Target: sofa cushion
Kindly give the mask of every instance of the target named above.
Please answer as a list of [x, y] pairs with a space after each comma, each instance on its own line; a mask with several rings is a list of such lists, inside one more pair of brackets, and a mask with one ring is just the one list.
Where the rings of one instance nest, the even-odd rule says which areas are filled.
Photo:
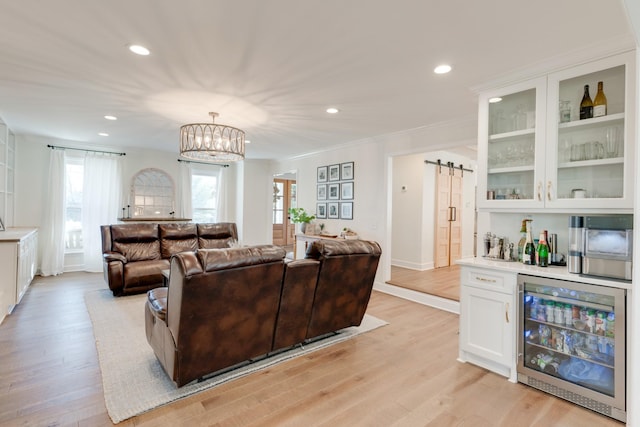
[[198, 249], [197, 254], [198, 258], [205, 272], [215, 271], [279, 261], [284, 262], [286, 251], [281, 247], [270, 245], [259, 245], [259, 246], [235, 248], [215, 249]]
[[196, 224], [159, 224], [160, 245], [161, 257], [167, 259], [176, 253], [188, 251], [195, 251], [198, 247], [198, 240]]
[[128, 224], [112, 225], [111, 230], [113, 245], [112, 244], [113, 251], [122, 253], [126, 258], [128, 262], [137, 261], [160, 259], [160, 244], [158, 240], [158, 224], [137, 223], [135, 224]]
[[231, 244], [237, 242], [237, 229], [235, 223], [205, 223], [201, 224], [197, 224], [198, 240], [198, 247], [202, 249], [221, 248], [227, 248], [231, 246]]

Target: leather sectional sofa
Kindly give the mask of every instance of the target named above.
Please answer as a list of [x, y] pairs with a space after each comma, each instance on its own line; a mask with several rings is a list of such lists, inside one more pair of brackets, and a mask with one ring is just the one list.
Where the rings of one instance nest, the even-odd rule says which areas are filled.
[[104, 278], [114, 296], [142, 293], [154, 288], [164, 285], [162, 270], [169, 269], [171, 256], [179, 252], [213, 248], [226, 248], [237, 241], [237, 229], [235, 223], [208, 223], [204, 224], [182, 223], [133, 223], [101, 226]]
[[269, 245], [251, 247], [190, 251], [176, 254], [171, 259], [169, 286], [149, 290], [145, 310], [145, 324], [147, 339], [167, 374], [178, 387], [203, 378], [211, 374], [290, 347], [347, 327], [359, 325], [363, 319], [370, 297], [381, 252], [378, 243], [359, 240], [330, 241], [321, 239], [310, 246], [305, 259], [286, 262], [284, 249]]

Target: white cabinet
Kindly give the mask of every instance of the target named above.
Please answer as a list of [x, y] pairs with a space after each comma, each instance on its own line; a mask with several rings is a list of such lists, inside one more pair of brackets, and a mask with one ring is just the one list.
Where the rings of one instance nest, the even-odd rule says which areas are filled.
[[[478, 207], [485, 210], [533, 210], [537, 209], [580, 210], [632, 209], [635, 126], [635, 53], [628, 52], [553, 73], [515, 85], [482, 93], [479, 98]], [[585, 85], [589, 85], [591, 98], [595, 98], [598, 81], [603, 81], [608, 103], [607, 116], [579, 120], [579, 107]], [[560, 103], [569, 107], [570, 121], [560, 121]]]
[[15, 175], [15, 136], [1, 120], [0, 123], [0, 220], [5, 227], [11, 227], [14, 223], [14, 193], [15, 185], [14, 181]]
[[515, 343], [516, 308], [515, 291], [517, 284], [517, 274], [490, 269], [462, 266], [461, 274], [459, 360], [475, 364], [507, 377], [513, 382], [517, 382]]
[[31, 228], [11, 228], [0, 233], [0, 270], [2, 274], [0, 278], [0, 322], [20, 301], [34, 277], [36, 271], [38, 238], [37, 229]]

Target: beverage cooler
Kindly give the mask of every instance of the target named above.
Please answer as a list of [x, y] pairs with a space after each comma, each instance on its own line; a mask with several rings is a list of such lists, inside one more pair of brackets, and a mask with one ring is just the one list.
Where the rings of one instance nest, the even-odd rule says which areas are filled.
[[626, 320], [625, 311], [626, 293], [624, 289], [523, 275], [519, 275], [518, 282], [518, 381], [621, 421], [626, 421], [626, 351], [625, 346]]

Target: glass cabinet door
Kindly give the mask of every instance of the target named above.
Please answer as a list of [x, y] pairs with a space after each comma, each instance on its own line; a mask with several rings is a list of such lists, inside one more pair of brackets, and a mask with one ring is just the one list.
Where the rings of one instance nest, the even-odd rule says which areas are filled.
[[544, 149], [538, 142], [539, 130], [544, 128], [541, 124], [544, 120], [544, 112], [545, 84], [543, 79], [512, 87], [505, 90], [486, 94], [480, 97], [480, 106], [479, 163], [479, 207], [511, 207], [542, 203], [538, 181], [544, 171], [540, 169], [538, 159]]
[[[632, 172], [629, 161], [633, 158], [632, 148], [628, 142], [633, 130], [628, 121], [633, 119], [628, 113], [629, 99], [636, 92], [629, 87], [629, 62], [625, 62], [625, 57], [618, 56], [573, 70], [549, 76], [549, 96], [550, 108], [547, 120], [549, 124], [549, 143], [556, 145], [547, 155], [548, 206], [592, 207], [596, 208], [633, 207], [631, 194]], [[601, 81], [607, 102], [606, 115], [580, 119], [580, 104], [583, 97], [585, 85], [589, 85], [589, 95], [593, 101], [596, 96]]]

